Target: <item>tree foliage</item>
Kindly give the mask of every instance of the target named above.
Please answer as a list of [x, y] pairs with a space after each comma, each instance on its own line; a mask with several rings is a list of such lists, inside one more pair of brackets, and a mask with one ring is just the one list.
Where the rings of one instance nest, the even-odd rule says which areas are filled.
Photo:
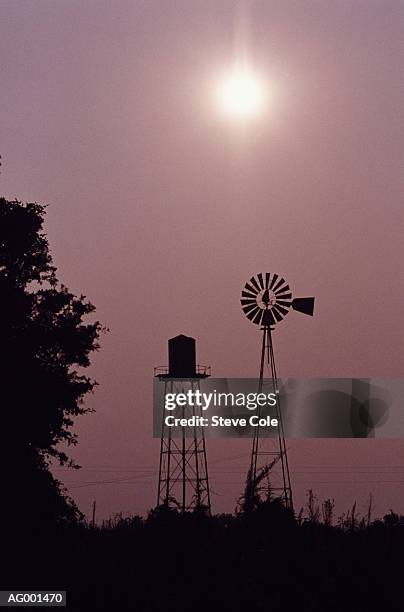
[[84, 321], [96, 308], [82, 296], [77, 297], [58, 281], [50, 252], [47, 238], [43, 230], [45, 206], [35, 203], [23, 203], [0, 198], [0, 337], [1, 341], [0, 362], [2, 385], [1, 420], [4, 434], [1, 449], [3, 469], [7, 472], [10, 490], [14, 490], [14, 498], [21, 499], [20, 492], [16, 493], [17, 482], [22, 483], [27, 494], [35, 495], [34, 482], [45, 499], [50, 492], [56, 506], [60, 505], [61, 487], [51, 476], [48, 468], [50, 458], [57, 458], [61, 464], [74, 464], [58, 447], [59, 443], [76, 444], [76, 436], [71, 430], [75, 417], [88, 411], [83, 402], [84, 398], [97, 384], [80, 370], [90, 365], [90, 354], [99, 348], [99, 338], [103, 328], [98, 321]]

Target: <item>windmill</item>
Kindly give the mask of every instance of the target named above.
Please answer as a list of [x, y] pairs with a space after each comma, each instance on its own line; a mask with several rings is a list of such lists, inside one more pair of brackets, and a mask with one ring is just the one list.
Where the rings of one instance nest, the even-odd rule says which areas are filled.
[[[293, 509], [292, 491], [280, 404], [272, 335], [275, 325], [284, 319], [291, 309], [313, 317], [314, 310], [314, 297], [293, 298], [291, 290], [285, 279], [276, 274], [268, 273], [260, 273], [255, 276], [251, 277], [242, 290], [241, 299], [242, 310], [247, 318], [256, 325], [261, 325], [262, 339], [259, 384], [259, 394], [263, 390], [265, 364], [270, 367], [270, 382], [273, 392], [277, 394], [276, 415], [278, 422], [278, 432], [277, 441], [269, 440], [270, 450], [262, 450], [263, 443], [260, 439], [260, 427], [255, 428], [254, 433], [249, 475], [253, 483], [257, 482], [257, 476], [268, 464], [273, 465], [280, 463], [283, 483], [279, 486], [272, 486], [272, 491], [279, 491], [286, 507]], [[260, 416], [260, 407], [258, 407], [258, 416]], [[262, 457], [263, 464], [258, 464]]]

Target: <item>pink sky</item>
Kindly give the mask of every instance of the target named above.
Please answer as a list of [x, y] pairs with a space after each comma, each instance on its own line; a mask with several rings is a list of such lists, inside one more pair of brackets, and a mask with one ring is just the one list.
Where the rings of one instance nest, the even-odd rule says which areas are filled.
[[[60, 279], [77, 293], [84, 292], [97, 307], [98, 317], [111, 328], [90, 370], [101, 385], [87, 403], [98, 411], [77, 421], [80, 444], [72, 453], [83, 466], [82, 473], [58, 472], [72, 485], [136, 477], [130, 482], [88, 484], [70, 490], [85, 513], [96, 498], [100, 518], [118, 511], [143, 512], [155, 503], [158, 443], [151, 438], [153, 366], [166, 363], [166, 339], [181, 332], [198, 338], [199, 363], [211, 364], [215, 377], [255, 376], [258, 372], [259, 338], [257, 328], [245, 320], [239, 305], [240, 289], [251, 275], [265, 270], [285, 275], [296, 295], [316, 295], [317, 307], [314, 319], [293, 313], [278, 327], [275, 336], [278, 370], [281, 376], [401, 377], [403, 364], [404, 214], [402, 205], [404, 133], [402, 25], [404, 6], [399, 0], [247, 1], [249, 58], [274, 89], [273, 103], [264, 121], [254, 121], [246, 131], [220, 117], [212, 106], [212, 80], [234, 60], [237, 4], [226, 0], [126, 1], [80, 0], [2, 0], [0, 8], [1, 194], [7, 197], [49, 203], [47, 229]], [[363, 508], [370, 490], [374, 491], [376, 511], [403, 510], [404, 444], [400, 441], [307, 441], [290, 442], [290, 465], [298, 503], [311, 483], [320, 496], [333, 495], [343, 507], [357, 499]], [[248, 464], [249, 442], [209, 441], [214, 511], [232, 510]]]

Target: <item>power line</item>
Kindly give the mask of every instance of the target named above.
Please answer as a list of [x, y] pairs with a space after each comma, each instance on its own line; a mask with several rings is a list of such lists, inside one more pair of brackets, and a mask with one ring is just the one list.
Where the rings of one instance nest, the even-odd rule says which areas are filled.
[[[331, 474], [344, 474], [350, 469], [353, 476], [355, 473], [362, 474], [379, 474], [384, 475], [389, 473], [381, 469], [349, 468], [341, 469], [320, 467], [316, 469], [298, 470], [294, 470], [294, 474]], [[130, 478], [143, 477], [150, 477], [155, 475], [156, 470], [138, 470], [134, 469], [116, 470], [104, 470], [100, 469], [86, 470], [83, 469], [82, 473], [88, 471], [98, 473], [102, 472], [103, 473], [108, 472], [115, 473], [119, 472], [131, 474], [133, 473], [137, 475]], [[244, 471], [241, 469], [212, 469], [209, 473], [216, 474], [239, 474], [244, 477]], [[401, 475], [401, 472], [404, 472], [404, 467], [397, 467], [395, 468], [387, 468], [392, 475]], [[401, 470], [399, 471], [391, 471], [393, 470]]]
[[[307, 479], [303, 480], [294, 480], [294, 484], [310, 484], [314, 486], [317, 485], [337, 485], [341, 484], [348, 485], [357, 485], [378, 484], [376, 485], [389, 484], [400, 485], [404, 484], [404, 480], [326, 480], [318, 480]], [[114, 484], [135, 484], [133, 483], [149, 485], [153, 484], [153, 481], [138, 481], [135, 479], [115, 479], [117, 480], [97, 481], [74, 484], [64, 483], [68, 489], [73, 489], [84, 488], [90, 486], [94, 486]], [[219, 480], [215, 479], [215, 481], [223, 485], [240, 486], [240, 481]]]

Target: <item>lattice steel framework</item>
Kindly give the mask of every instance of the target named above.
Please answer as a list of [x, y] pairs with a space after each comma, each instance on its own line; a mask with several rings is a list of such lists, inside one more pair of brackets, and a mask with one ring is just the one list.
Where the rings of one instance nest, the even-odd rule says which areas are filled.
[[[184, 512], [199, 510], [211, 514], [211, 506], [206, 449], [203, 427], [182, 428], [182, 437], [178, 438], [172, 437], [172, 427], [165, 425], [165, 414], [163, 414], [161, 437], [157, 505], [161, 507], [174, 508]], [[171, 393], [187, 393], [190, 389], [193, 393], [200, 389], [200, 379], [208, 376], [209, 369], [199, 366], [197, 374], [198, 378], [190, 379], [167, 378], [157, 372], [157, 376], [164, 379], [164, 394]], [[202, 416], [200, 406], [187, 406], [183, 406], [179, 415], [176, 410], [176, 417], [185, 418]], [[185, 435], [188, 430], [189, 437]]]
[[[251, 278], [244, 286], [241, 297], [242, 309], [247, 318], [255, 324], [261, 326], [262, 338], [260, 368], [258, 392], [263, 392], [264, 386], [269, 384], [270, 388], [268, 392], [275, 393], [277, 397], [277, 402], [275, 408], [275, 416], [278, 420], [278, 433], [277, 438], [261, 438], [260, 433], [260, 427], [254, 428], [254, 433], [250, 464], [250, 476], [253, 483], [257, 483], [260, 475], [264, 470], [269, 468], [271, 484], [271, 491], [283, 500], [285, 506], [293, 510], [293, 501], [290, 475], [280, 401], [272, 335], [274, 325], [282, 320], [288, 313], [290, 308], [308, 315], [312, 316], [314, 311], [314, 298], [292, 298], [292, 294], [289, 286], [284, 279], [276, 274], [266, 273], [261, 273]], [[269, 379], [265, 377], [266, 365], [269, 371]], [[275, 471], [275, 466], [281, 467], [277, 474]], [[252, 495], [257, 487], [251, 487]], [[262, 409], [257, 407], [259, 417]]]

